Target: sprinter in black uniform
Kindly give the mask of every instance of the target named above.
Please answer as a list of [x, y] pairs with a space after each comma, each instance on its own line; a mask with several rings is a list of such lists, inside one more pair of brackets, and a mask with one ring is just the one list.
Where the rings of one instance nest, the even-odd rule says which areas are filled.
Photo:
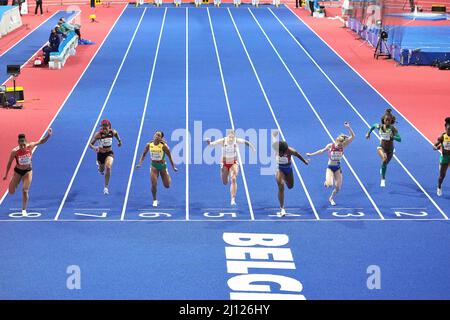
[[[97, 154], [97, 163], [98, 169], [101, 174], [105, 174], [104, 189], [104, 193], [105, 195], [109, 194], [109, 183], [113, 162], [114, 157], [114, 153], [112, 149], [113, 138], [115, 137], [118, 141], [119, 148], [122, 144], [122, 142], [117, 131], [112, 128], [110, 121], [105, 119], [101, 123], [101, 129], [94, 136], [91, 141], [89, 146], [94, 149]], [[95, 145], [96, 141], [100, 141], [96, 147]]]

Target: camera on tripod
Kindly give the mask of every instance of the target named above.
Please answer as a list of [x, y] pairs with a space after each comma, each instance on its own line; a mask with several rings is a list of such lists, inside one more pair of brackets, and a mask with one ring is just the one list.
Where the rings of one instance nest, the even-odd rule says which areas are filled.
[[379, 24], [381, 28], [381, 29], [376, 47], [374, 55], [374, 58], [378, 59], [381, 56], [387, 57], [389, 60], [391, 57], [391, 55], [389, 47], [387, 43], [388, 35], [387, 31], [384, 30], [381, 26], [381, 20]]
[[7, 74], [13, 78], [13, 88], [9, 88], [5, 86], [1, 86], [0, 91], [0, 106], [8, 108], [21, 109], [23, 108], [23, 105], [17, 104], [18, 101], [24, 101], [23, 88], [21, 87], [16, 87], [16, 79], [20, 73], [20, 65], [7, 65]]

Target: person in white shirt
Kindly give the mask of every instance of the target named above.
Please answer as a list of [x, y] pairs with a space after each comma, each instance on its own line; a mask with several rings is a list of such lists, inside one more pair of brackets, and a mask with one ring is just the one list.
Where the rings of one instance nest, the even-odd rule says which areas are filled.
[[229, 180], [231, 180], [230, 192], [231, 196], [231, 205], [234, 206], [236, 205], [237, 182], [237, 177], [239, 169], [238, 158], [238, 152], [239, 144], [244, 144], [250, 147], [253, 151], [257, 151], [256, 150], [252, 143], [244, 139], [236, 138], [234, 130], [230, 130], [227, 137], [212, 142], [209, 138], [206, 142], [211, 146], [220, 145], [222, 146], [222, 154], [221, 175], [223, 184], [226, 185], [228, 184]]

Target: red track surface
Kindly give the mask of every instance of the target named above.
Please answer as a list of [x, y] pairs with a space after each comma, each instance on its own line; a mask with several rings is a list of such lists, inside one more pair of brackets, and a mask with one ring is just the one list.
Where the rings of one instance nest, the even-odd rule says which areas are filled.
[[[3, 177], [8, 157], [11, 150], [17, 143], [17, 134], [21, 132], [25, 133], [30, 141], [38, 140], [42, 135], [47, 127], [78, 80], [123, 9], [125, 5], [115, 5], [108, 8], [104, 7], [96, 8], [96, 12], [98, 23], [90, 23], [88, 17], [92, 10], [87, 6], [81, 6], [82, 37], [97, 43], [93, 45], [82, 45], [78, 46], [76, 55], [68, 59], [64, 67], [59, 70], [51, 70], [47, 68], [39, 68], [33, 67], [31, 61], [23, 68], [21, 74], [17, 81], [17, 86], [23, 86], [26, 99], [23, 110], [0, 109], [0, 164], [1, 176]], [[5, 181], [0, 179], [0, 197], [6, 189], [9, 179]], [[64, 9], [61, 7], [51, 7], [53, 11]], [[48, 39], [42, 39], [44, 43]], [[8, 177], [11, 177], [11, 170]]]
[[43, 16], [31, 14], [22, 16], [22, 26], [10, 33], [0, 39], [0, 55], [9, 49], [35, 29], [39, 25], [46, 20], [57, 10], [53, 8], [49, 8], [48, 12], [44, 10], [44, 14]]
[[373, 60], [374, 48], [356, 39], [357, 35], [348, 29], [342, 28], [343, 24], [338, 20], [323, 19], [310, 17], [305, 9], [295, 9], [295, 5], [289, 5], [298, 16], [307, 24], [350, 65], [358, 72], [392, 104], [429, 139], [434, 142], [439, 134], [444, 131], [444, 118], [450, 116], [450, 71], [442, 71], [432, 67], [406, 66], [400, 67], [392, 60]]

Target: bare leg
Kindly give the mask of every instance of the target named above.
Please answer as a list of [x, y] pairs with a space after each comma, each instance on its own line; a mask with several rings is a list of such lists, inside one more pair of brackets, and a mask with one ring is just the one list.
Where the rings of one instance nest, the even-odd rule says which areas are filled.
[[154, 201], [158, 200], [157, 199], [156, 197], [157, 193], [157, 182], [159, 174], [159, 171], [155, 168], [152, 167], [151, 170], [151, 189], [153, 200]]
[[449, 165], [447, 164], [440, 164], [439, 169], [438, 187], [438, 189], [440, 189], [442, 188], [442, 184], [445, 178], [447, 170]]
[[237, 191], [237, 177], [239, 169], [238, 165], [236, 164], [234, 164], [230, 169], [230, 177], [231, 183], [230, 188], [230, 192], [232, 200], [235, 199]]
[[330, 202], [334, 202], [334, 198], [341, 188], [343, 179], [341, 170], [340, 169], [335, 172], [334, 173], [334, 179], [335, 183], [334, 184], [334, 188], [330, 197]]
[[229, 170], [226, 168], [228, 167], [222, 166], [221, 171], [221, 178], [224, 185], [227, 185], [228, 184]]
[[333, 186], [334, 175], [331, 169], [327, 168], [326, 171], [326, 179], [324, 184], [326, 188]]
[[171, 184], [171, 178], [167, 170], [161, 170], [160, 173], [163, 183], [163, 184], [165, 188], [169, 188]]
[[22, 210], [26, 210], [27, 208], [28, 201], [29, 197], [29, 189], [31, 185], [32, 179], [32, 173], [31, 171], [29, 172], [23, 176], [23, 187], [22, 194], [23, 192], [22, 203]]
[[106, 158], [105, 163], [105, 188], [108, 188], [111, 175], [112, 167], [114, 158], [110, 156]]
[[283, 209], [284, 207], [284, 199], [285, 175], [281, 171], [277, 171], [276, 177], [276, 181], [278, 186], [278, 201], [279, 199], [280, 208]]
[[22, 176], [21, 176], [15, 172], [10, 182], [8, 190], [11, 195], [15, 193], [16, 190], [18, 185], [19, 185], [22, 178]]

